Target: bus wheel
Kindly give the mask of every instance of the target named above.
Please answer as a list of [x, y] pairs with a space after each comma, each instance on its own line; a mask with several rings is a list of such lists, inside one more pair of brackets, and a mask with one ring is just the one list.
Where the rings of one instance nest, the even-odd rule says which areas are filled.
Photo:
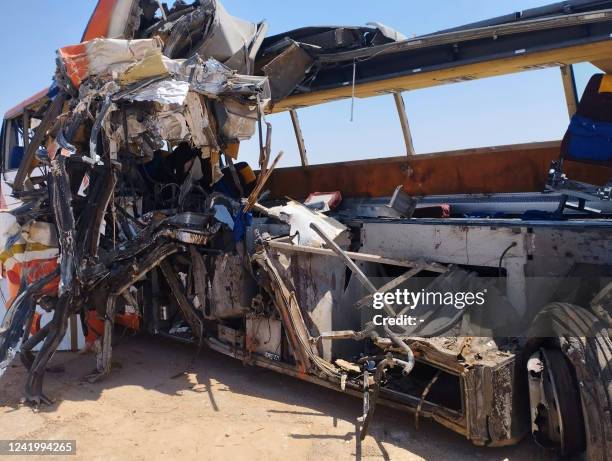
[[530, 356], [528, 364], [532, 425], [532, 433], [537, 443], [546, 448], [553, 448], [562, 456], [572, 455], [584, 451], [585, 447], [585, 434], [579, 390], [568, 361], [559, 349], [551, 348], [542, 348]]
[[538, 444], [555, 448], [562, 456], [575, 454], [586, 450], [587, 460], [612, 460], [612, 342], [608, 334], [607, 325], [586, 309], [566, 303], [553, 303], [544, 307], [534, 320], [526, 349], [532, 353], [527, 364], [532, 421], [532, 431]]

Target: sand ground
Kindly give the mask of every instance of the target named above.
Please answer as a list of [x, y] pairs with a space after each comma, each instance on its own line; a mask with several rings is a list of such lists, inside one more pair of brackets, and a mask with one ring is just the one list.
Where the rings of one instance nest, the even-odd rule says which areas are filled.
[[244, 366], [238, 361], [209, 350], [204, 350], [186, 374], [171, 378], [189, 365], [195, 351], [190, 346], [150, 337], [120, 338], [115, 350], [113, 373], [102, 382], [90, 384], [81, 379], [95, 367], [92, 354], [57, 353], [52, 364], [65, 366], [63, 372], [46, 374], [45, 391], [56, 403], [37, 412], [19, 403], [26, 373], [20, 364], [14, 364], [0, 381], [0, 439], [77, 439], [77, 456], [68, 459], [107, 460], [123, 459], [276, 460], [358, 460], [362, 459], [405, 460], [503, 460], [542, 459], [544, 453], [528, 439], [517, 446], [493, 449], [475, 447], [463, 437], [429, 421], [422, 421], [419, 430], [415, 429], [413, 416], [381, 407], [377, 409], [370, 435], [361, 443], [355, 438], [356, 420], [362, 410], [359, 399], [263, 369]]

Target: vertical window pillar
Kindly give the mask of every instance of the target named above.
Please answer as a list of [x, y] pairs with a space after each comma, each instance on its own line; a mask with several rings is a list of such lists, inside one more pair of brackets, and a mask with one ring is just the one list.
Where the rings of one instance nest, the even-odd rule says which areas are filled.
[[406, 154], [409, 156], [415, 155], [415, 152], [409, 125], [408, 119], [406, 114], [404, 101], [401, 92], [394, 92], [393, 95], [398, 113], [403, 134], [406, 148]]

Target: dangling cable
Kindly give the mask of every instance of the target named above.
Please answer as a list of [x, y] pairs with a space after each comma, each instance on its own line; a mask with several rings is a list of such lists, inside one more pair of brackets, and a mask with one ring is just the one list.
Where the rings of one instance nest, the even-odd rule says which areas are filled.
[[354, 118], [354, 110], [355, 90], [356, 70], [356, 64], [357, 62], [356, 57], [353, 61], [352, 85], [351, 108], [351, 112], [350, 121], [353, 122]]

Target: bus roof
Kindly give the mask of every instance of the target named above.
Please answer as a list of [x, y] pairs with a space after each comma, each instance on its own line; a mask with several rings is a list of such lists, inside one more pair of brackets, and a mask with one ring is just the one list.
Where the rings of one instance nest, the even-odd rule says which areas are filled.
[[[272, 108], [273, 113], [354, 96], [363, 97], [446, 84], [548, 67], [564, 66], [582, 62], [590, 62], [605, 71], [612, 71], [612, 0], [569, 0], [488, 20], [392, 43], [318, 55], [312, 67], [317, 68], [316, 79], [311, 79], [307, 85], [299, 85], [291, 95], [276, 102]], [[131, 12], [140, 0], [99, 0], [83, 34], [82, 40], [90, 40], [97, 37], [118, 36], [128, 25]], [[45, 89], [6, 112], [4, 118], [12, 118], [20, 114], [24, 109], [41, 101], [45, 96]], [[266, 38], [264, 44], [292, 37], [304, 37], [305, 28]]]

